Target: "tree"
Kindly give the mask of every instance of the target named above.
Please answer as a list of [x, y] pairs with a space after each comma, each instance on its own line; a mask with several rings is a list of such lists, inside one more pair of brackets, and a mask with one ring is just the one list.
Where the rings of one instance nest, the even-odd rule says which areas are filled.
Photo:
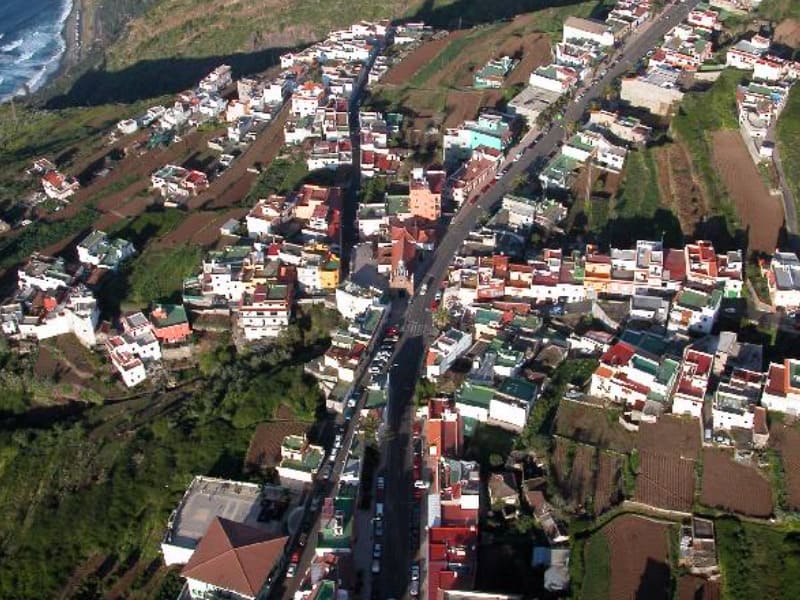
[[429, 399], [436, 395], [437, 389], [436, 384], [424, 377], [422, 377], [417, 382], [415, 389], [415, 398], [417, 405], [425, 405]]

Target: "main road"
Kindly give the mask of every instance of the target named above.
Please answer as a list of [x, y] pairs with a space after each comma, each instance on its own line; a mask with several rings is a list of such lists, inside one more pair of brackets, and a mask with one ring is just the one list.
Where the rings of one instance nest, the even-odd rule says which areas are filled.
[[[451, 261], [469, 232], [474, 228], [481, 214], [492, 209], [512, 187], [512, 183], [519, 175], [534, 176], [536, 172], [564, 138], [565, 130], [561, 124], [553, 124], [530, 149], [523, 149], [521, 157], [491, 189], [479, 197], [475, 205], [466, 203], [450, 224], [444, 237], [435, 251], [426, 271], [419, 280], [416, 293], [409, 303], [390, 378], [389, 426], [383, 448], [386, 482], [386, 497], [384, 523], [385, 539], [381, 573], [373, 578], [373, 598], [403, 598], [407, 596], [410, 564], [417, 550], [411, 547], [411, 450], [413, 393], [427, 345], [426, 332], [430, 330], [430, 306]], [[642, 59], [670, 29], [686, 17], [700, 0], [690, 0], [669, 6], [644, 30], [633, 35], [621, 49], [617, 51], [605, 73], [587, 87], [579, 98], [570, 103], [565, 112], [565, 122], [582, 119], [590, 101], [597, 99], [607, 85]]]

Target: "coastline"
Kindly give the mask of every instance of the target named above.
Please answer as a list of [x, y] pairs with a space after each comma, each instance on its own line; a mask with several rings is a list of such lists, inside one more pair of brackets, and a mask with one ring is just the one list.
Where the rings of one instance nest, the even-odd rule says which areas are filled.
[[65, 46], [58, 68], [48, 80], [43, 87], [44, 91], [64, 76], [75, 66], [79, 63], [82, 57], [83, 43], [83, 25], [86, 0], [71, 0], [71, 5], [69, 14], [65, 21], [61, 33]]

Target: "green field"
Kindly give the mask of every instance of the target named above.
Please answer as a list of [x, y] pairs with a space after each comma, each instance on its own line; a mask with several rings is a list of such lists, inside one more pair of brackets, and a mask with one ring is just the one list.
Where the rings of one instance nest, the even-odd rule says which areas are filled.
[[732, 235], [737, 226], [735, 210], [725, 187], [713, 165], [711, 154], [712, 141], [711, 136], [713, 131], [736, 129], [738, 125], [736, 113], [735, 96], [736, 86], [743, 81], [744, 73], [734, 69], [726, 69], [708, 91], [700, 92], [691, 92], [686, 94], [678, 112], [671, 123], [671, 130], [676, 137], [685, 143], [690, 153], [694, 168], [700, 177], [712, 203], [711, 207], [714, 214], [724, 215], [729, 231]]
[[796, 203], [800, 210], [800, 148], [796, 142], [800, 137], [800, 87], [794, 86], [790, 92], [787, 103], [778, 121], [777, 130], [777, 142], [785, 176], [793, 194]]
[[800, 532], [796, 526], [792, 528], [771, 527], [747, 522], [728, 517], [716, 520], [716, 532], [723, 587], [723, 597], [729, 599], [774, 598], [800, 598], [800, 580], [797, 576], [800, 571]]

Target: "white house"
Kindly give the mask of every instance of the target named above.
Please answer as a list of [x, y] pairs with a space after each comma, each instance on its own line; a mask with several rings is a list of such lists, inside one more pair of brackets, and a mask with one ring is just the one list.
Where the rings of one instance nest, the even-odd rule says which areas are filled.
[[786, 310], [795, 310], [800, 308], [800, 260], [795, 253], [787, 252], [776, 252], [764, 273], [767, 283], [771, 301], [775, 307], [782, 308]]
[[451, 328], [442, 333], [433, 343], [430, 348], [426, 357], [426, 375], [428, 379], [435, 380], [446, 372], [454, 362], [469, 350], [472, 344], [472, 335], [468, 333]]
[[562, 41], [566, 42], [584, 40], [590, 40], [602, 46], [613, 46], [615, 42], [615, 37], [610, 27], [605, 23], [594, 20], [571, 16], [564, 21]]
[[667, 330], [684, 333], [710, 334], [718, 314], [723, 291], [716, 289], [709, 293], [704, 291], [691, 289], [684, 289], [676, 295], [671, 309], [667, 326]]
[[763, 393], [761, 397], [761, 404], [768, 409], [795, 415], [800, 414], [800, 360], [793, 358], [786, 358], [783, 363], [771, 363], [768, 369], [767, 377]]

